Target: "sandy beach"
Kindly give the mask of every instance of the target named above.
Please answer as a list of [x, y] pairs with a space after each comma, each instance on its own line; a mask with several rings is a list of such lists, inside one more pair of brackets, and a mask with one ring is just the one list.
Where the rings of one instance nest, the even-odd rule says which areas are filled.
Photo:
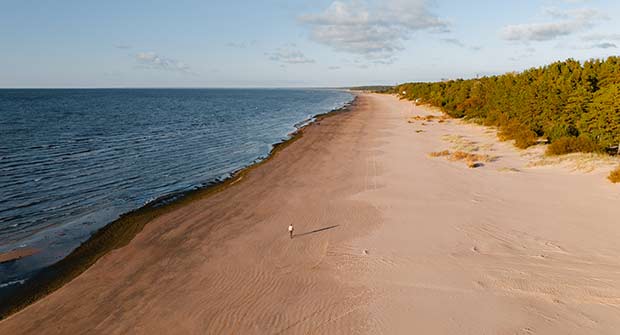
[[[72, 282], [0, 323], [0, 334], [492, 334], [617, 334], [620, 320], [620, 188], [604, 179], [612, 166], [576, 158], [545, 163], [539, 147], [520, 152], [507, 142], [498, 142], [493, 130], [459, 121], [440, 119], [438, 111], [387, 95], [360, 94], [352, 111], [330, 116], [306, 127], [304, 135], [223, 191], [189, 203], [154, 219], [126, 246], [108, 253]], [[428, 155], [445, 150], [470, 152], [487, 156], [478, 168], [470, 168], [463, 162]], [[290, 240], [286, 227], [293, 222], [296, 236]], [[594, 164], [601, 167], [592, 170], [582, 165]]]

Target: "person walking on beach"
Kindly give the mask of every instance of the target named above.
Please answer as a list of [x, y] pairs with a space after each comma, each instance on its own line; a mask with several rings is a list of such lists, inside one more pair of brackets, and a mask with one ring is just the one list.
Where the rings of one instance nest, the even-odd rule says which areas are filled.
[[288, 228], [289, 233], [290, 235], [291, 240], [293, 237], [294, 228], [292, 224], [290, 224]]

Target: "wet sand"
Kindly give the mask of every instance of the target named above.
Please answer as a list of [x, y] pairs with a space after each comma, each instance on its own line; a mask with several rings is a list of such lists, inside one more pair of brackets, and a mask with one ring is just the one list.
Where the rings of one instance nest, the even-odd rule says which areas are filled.
[[[435, 113], [387, 95], [361, 94], [353, 111], [332, 116], [307, 127], [303, 136], [222, 192], [189, 203], [152, 220], [128, 245], [108, 253], [74, 281], [0, 323], [0, 334], [76, 334], [83, 333], [126, 334], [173, 333], [184, 334], [349, 334], [364, 333], [409, 334], [413, 332], [431, 334], [615, 334], [620, 322], [620, 212], [620, 188], [605, 181], [606, 167], [585, 174], [559, 165], [532, 167], [530, 163], [537, 152], [519, 152], [507, 143], [498, 143], [493, 134], [484, 128], [456, 121], [411, 121], [411, 116]], [[474, 170], [461, 162], [429, 157], [429, 152], [464, 148], [495, 157]], [[297, 236], [289, 240], [286, 226], [293, 222]]]
[[33, 255], [39, 252], [40, 250], [33, 248], [19, 248], [4, 253], [0, 253], [0, 263], [8, 262], [16, 260]]

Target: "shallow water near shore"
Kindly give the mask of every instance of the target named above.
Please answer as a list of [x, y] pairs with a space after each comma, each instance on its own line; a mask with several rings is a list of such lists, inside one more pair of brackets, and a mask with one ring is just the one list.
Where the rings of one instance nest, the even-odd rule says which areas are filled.
[[20, 284], [39, 269], [59, 260], [89, 237], [91, 233], [127, 212], [224, 179], [232, 173], [267, 156], [273, 145], [286, 139], [296, 128], [311, 120], [313, 116], [341, 107], [354, 98], [350, 93], [338, 90], [266, 89], [237, 90], [223, 89], [100, 89], [96, 90], [0, 90], [0, 226], [0, 253], [26, 247], [42, 250], [35, 255], [0, 264], [0, 291]]

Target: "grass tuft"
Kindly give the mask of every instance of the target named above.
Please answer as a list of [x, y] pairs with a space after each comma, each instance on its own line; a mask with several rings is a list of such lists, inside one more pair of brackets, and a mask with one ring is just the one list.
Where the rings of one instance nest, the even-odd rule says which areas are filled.
[[438, 121], [436, 122], [442, 123], [451, 118], [448, 115], [444, 114], [440, 115], [442, 116], [430, 115], [423, 115], [425, 116], [418, 115], [411, 117], [408, 121], [408, 123], [414, 123], [418, 121], [423, 122], [432, 122], [436, 120]]
[[429, 153], [429, 156], [434, 157], [447, 157], [451, 161], [462, 161], [466, 163], [469, 168], [475, 168], [484, 166], [483, 162], [492, 162], [495, 158], [485, 154], [467, 153], [469, 152], [459, 151], [451, 152], [448, 150], [444, 150], [442, 151]]
[[613, 157], [599, 153], [570, 153], [572, 154], [550, 156], [546, 155], [536, 156], [532, 158], [528, 164], [528, 167], [534, 167], [554, 165], [563, 165], [574, 171], [591, 172], [601, 167], [617, 165], [617, 160]]
[[489, 155], [483, 154], [478, 154], [461, 151], [456, 151], [454, 152], [453, 152], [449, 159], [455, 161], [478, 162], [490, 162], [493, 160]]
[[442, 150], [444, 151], [436, 152], [431, 152], [429, 155], [429, 156], [434, 157], [438, 157], [449, 156], [450, 154], [451, 153], [447, 150]]
[[611, 171], [608, 177], [609, 180], [613, 183], [620, 183], [620, 166], [617, 167], [617, 168]]

